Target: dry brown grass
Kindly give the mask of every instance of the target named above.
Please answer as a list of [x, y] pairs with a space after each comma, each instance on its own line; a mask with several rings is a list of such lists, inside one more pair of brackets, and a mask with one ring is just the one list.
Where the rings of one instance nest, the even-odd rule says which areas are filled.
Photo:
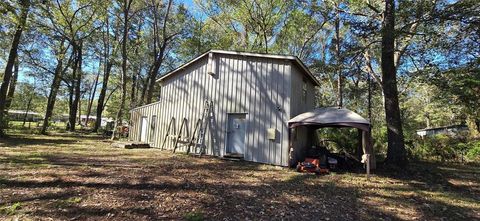
[[288, 169], [246, 162], [232, 162], [210, 157], [197, 158], [153, 149], [136, 149], [128, 150], [111, 148], [109, 142], [95, 136], [59, 134], [47, 136], [17, 134], [6, 140], [0, 140], [0, 219], [43, 220], [175, 220], [183, 219], [194, 220], [334, 220], [469, 220], [480, 219], [480, 167], [476, 166], [432, 163], [414, 163], [409, 171], [397, 174], [379, 171], [368, 182], [363, 174], [344, 173], [319, 176], [308, 174], [300, 174]]

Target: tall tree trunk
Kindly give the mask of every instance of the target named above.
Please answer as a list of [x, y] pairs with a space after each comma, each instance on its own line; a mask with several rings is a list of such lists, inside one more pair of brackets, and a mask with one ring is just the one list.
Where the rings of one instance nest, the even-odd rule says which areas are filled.
[[25, 115], [24, 115], [22, 127], [25, 127], [26, 120], [28, 115], [28, 113], [30, 109], [32, 100], [33, 100], [33, 95], [31, 95], [28, 100], [25, 112]]
[[69, 92], [73, 92], [73, 99], [71, 103], [71, 107], [69, 113], [69, 126], [68, 130], [73, 132], [74, 131], [75, 131], [76, 120], [76, 116], [78, 112], [81, 95], [81, 89], [82, 67], [82, 62], [83, 44], [81, 41], [78, 46], [73, 48], [76, 53], [76, 63], [74, 72], [73, 77], [72, 86], [72, 90]]
[[340, 14], [339, 10], [336, 10], [336, 17], [334, 22], [335, 30], [335, 49], [336, 65], [335, 69], [337, 73], [337, 106], [339, 107], [343, 107], [343, 76], [341, 70], [341, 64], [342, 64], [340, 52]]
[[6, 109], [7, 89], [10, 84], [10, 82], [13, 72], [13, 68], [15, 61], [17, 57], [18, 47], [19, 46], [23, 30], [25, 26], [28, 15], [30, 4], [30, 0], [22, 0], [21, 5], [20, 20], [13, 37], [11, 46], [4, 73], [2, 84], [0, 86], [0, 137], [5, 135], [4, 129], [6, 126], [5, 117], [6, 113]]
[[[83, 61], [83, 42], [81, 42], [79, 47], [78, 54], [78, 64], [77, 68], [78, 68], [76, 79], [75, 90], [75, 96], [74, 105], [76, 105], [76, 109], [78, 110], [79, 117], [79, 121], [81, 124], [80, 114], [81, 116], [81, 100], [83, 96], [81, 90], [81, 81], [83, 77], [82, 67]], [[75, 129], [75, 127], [72, 128]]]
[[127, 47], [129, 24], [129, 13], [131, 4], [133, 0], [124, 0], [123, 11], [124, 20], [123, 25], [124, 25], [123, 29], [122, 50], [122, 64], [121, 87], [121, 99], [119, 108], [117, 112], [114, 129], [112, 135], [112, 140], [115, 139], [117, 131], [117, 127], [122, 124], [122, 119], [123, 109], [125, 105], [127, 85], [127, 64], [128, 58], [127, 51]]
[[95, 97], [96, 92], [99, 78], [100, 74], [100, 72], [102, 64], [102, 60], [100, 58], [99, 65], [99, 69], [96, 76], [93, 87], [90, 93], [89, 98], [88, 104], [85, 124], [88, 126], [88, 123], [91, 112], [92, 104], [93, 106], [93, 101]]
[[[47, 105], [45, 114], [41, 131], [41, 134], [46, 134], [46, 131], [48, 127], [51, 116], [52, 117], [56, 99], [60, 85], [62, 76], [64, 72], [63, 65], [63, 56], [59, 57], [57, 65], [55, 69], [54, 76], [50, 89], [49, 95], [47, 101]], [[62, 40], [60, 45], [62, 45], [59, 47], [63, 47], [64, 41], [65, 40]], [[59, 50], [63, 52], [63, 49]]]
[[130, 108], [133, 108], [137, 105], [136, 96], [137, 82], [137, 78], [138, 72], [135, 72], [132, 77], [131, 90], [130, 101]]
[[369, 75], [368, 74], [367, 79], [368, 90], [367, 101], [368, 115], [368, 119], [370, 122], [371, 127], [373, 126], [372, 121], [372, 93], [371, 76]]
[[159, 55], [158, 56], [152, 68], [150, 69], [149, 76], [148, 86], [146, 100], [146, 104], [148, 104], [152, 102], [153, 94], [158, 72], [164, 60], [164, 55], [166, 47], [166, 43], [164, 43], [160, 49]]
[[[72, 127], [72, 116], [73, 114], [73, 118], [76, 118], [76, 114], [77, 113], [73, 112], [74, 92], [74, 81], [73, 79], [70, 83], [72, 84], [68, 86], [69, 95], [68, 100], [69, 106], [69, 110], [68, 121], [66, 126], [66, 130], [70, 131], [74, 131], [71, 128], [75, 126], [74, 123]], [[73, 119], [73, 123], [75, 120], [75, 119]]]
[[384, 18], [382, 28], [382, 43], [381, 58], [382, 78], [385, 106], [385, 111], [387, 127], [388, 148], [387, 153], [387, 162], [388, 164], [400, 167], [406, 167], [407, 161], [401, 118], [399, 106], [398, 93], [396, 78], [396, 71], [394, 59], [394, 54], [395, 50], [394, 46], [395, 40], [395, 31], [394, 27], [395, 21], [395, 6], [394, 0], [385, 0], [385, 6]]
[[15, 60], [13, 75], [8, 88], [6, 104], [5, 103], [5, 108], [6, 110], [10, 109], [11, 104], [13, 99], [17, 81], [18, 79], [19, 67], [18, 58], [17, 56], [16, 62]]
[[477, 132], [479, 132], [480, 134], [480, 119], [476, 119], [475, 122]]
[[83, 93], [80, 97], [80, 99], [78, 101], [78, 112], [77, 110], [78, 116], [78, 125], [82, 127], [83, 127], [82, 121], [81, 118], [81, 101], [83, 97]]
[[109, 79], [112, 66], [112, 63], [107, 60], [106, 62], [103, 79], [102, 86], [97, 103], [96, 114], [96, 120], [95, 125], [93, 131], [97, 132], [101, 125], [102, 114], [104, 109], [106, 93], [107, 91], [108, 81]]
[[148, 88], [147, 92], [146, 101], [147, 104], [152, 102], [154, 88], [159, 70], [164, 60], [165, 51], [166, 51], [169, 40], [174, 36], [167, 36], [167, 27], [169, 15], [170, 13], [173, 0], [169, 0], [165, 14], [162, 30], [162, 43], [159, 50], [158, 55], [155, 50], [155, 58], [154, 63], [149, 70], [148, 78], [147, 82], [148, 84]]
[[75, 102], [75, 98], [76, 79], [78, 68], [78, 44], [77, 46], [75, 42], [72, 42], [72, 53], [74, 57], [74, 62], [72, 70], [72, 75], [70, 80], [70, 84], [68, 85], [69, 97], [68, 101], [69, 103], [69, 109], [68, 122], [66, 126], [66, 130], [70, 131], [74, 131], [76, 119], [77, 110]]
[[265, 51], [266, 54], [268, 54], [268, 39], [267, 34], [264, 28], [263, 36], [264, 34], [263, 38], [264, 36]]
[[105, 98], [108, 87], [108, 83], [112, 66], [113, 65], [111, 61], [110, 60], [110, 38], [108, 32], [109, 34], [110, 25], [108, 16], [106, 16], [105, 19], [105, 26], [106, 28], [102, 34], [103, 38], [103, 46], [104, 46], [103, 50], [104, 68], [104, 72], [101, 91], [97, 102], [96, 115], [95, 126], [94, 124], [93, 132], [98, 132], [98, 131], [101, 126], [102, 118], [102, 114], [104, 109], [105, 103]]
[[72, 75], [69, 83], [67, 87], [68, 89], [69, 95], [68, 99], [69, 109], [68, 121], [66, 126], [66, 130], [70, 131], [74, 131], [71, 128], [75, 126], [75, 124], [72, 125], [72, 121], [75, 122], [76, 114], [76, 112], [73, 112], [74, 108], [74, 103], [73, 105], [74, 99], [74, 92], [76, 75], [78, 63], [77, 52], [76, 45], [72, 43], [72, 52], [74, 59], [72, 70]]
[[139, 101], [138, 105], [143, 105], [145, 100], [146, 93], [148, 88], [149, 83], [149, 79], [150, 79], [148, 75], [147, 77], [143, 82], [142, 81], [143, 85]]

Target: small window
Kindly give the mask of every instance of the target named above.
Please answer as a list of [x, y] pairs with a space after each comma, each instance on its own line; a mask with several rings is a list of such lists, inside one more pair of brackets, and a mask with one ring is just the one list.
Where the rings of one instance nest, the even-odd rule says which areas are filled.
[[302, 97], [304, 102], [308, 101], [307, 100], [307, 83], [305, 78], [303, 79], [302, 92]]
[[149, 140], [150, 142], [154, 142], [155, 134], [156, 124], [157, 116], [155, 115], [153, 115], [151, 119], [150, 132]]

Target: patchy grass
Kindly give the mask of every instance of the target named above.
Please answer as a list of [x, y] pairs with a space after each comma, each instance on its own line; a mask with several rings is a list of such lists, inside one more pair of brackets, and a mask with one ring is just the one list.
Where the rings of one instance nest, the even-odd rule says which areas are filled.
[[190, 221], [203, 221], [204, 219], [203, 215], [202, 213], [194, 212], [190, 212], [185, 215], [185, 220]]
[[0, 214], [6, 215], [8, 216], [15, 215], [17, 212], [21, 207], [21, 203], [19, 202], [15, 203], [12, 204], [12, 205], [0, 207]]
[[295, 220], [299, 219], [328, 220], [480, 220], [480, 167], [476, 165], [444, 164], [432, 162], [411, 163], [409, 170], [397, 173], [380, 170], [368, 180], [363, 174], [347, 173], [337, 173], [324, 176], [297, 173], [289, 169], [247, 162], [233, 162], [211, 157], [199, 158], [152, 149], [116, 149], [110, 147], [110, 142], [94, 135], [61, 133], [48, 136], [17, 134], [0, 141], [0, 219], [45, 220], [224, 220]]

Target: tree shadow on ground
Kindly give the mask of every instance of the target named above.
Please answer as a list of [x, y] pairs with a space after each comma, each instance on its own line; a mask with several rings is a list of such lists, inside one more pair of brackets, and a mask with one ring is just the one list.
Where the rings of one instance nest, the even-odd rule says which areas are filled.
[[[16, 165], [0, 170], [0, 195], [2, 195], [2, 204], [23, 203], [29, 216], [38, 219], [107, 219], [134, 220], [183, 219], [186, 214], [200, 214], [209, 220], [296, 220], [300, 219], [361, 220], [435, 219], [473, 219], [478, 216], [471, 207], [450, 203], [451, 199], [463, 202], [479, 201], [473, 188], [463, 189], [450, 181], [454, 178], [478, 184], [478, 171], [473, 167], [453, 168], [459, 171], [458, 176], [442, 166], [434, 165], [418, 165], [421, 169], [403, 174], [379, 170], [368, 183], [362, 174], [349, 173], [318, 176], [311, 174], [300, 174], [287, 169], [254, 163], [226, 161], [210, 157], [197, 158], [184, 155], [157, 151], [129, 151], [117, 149], [105, 149], [101, 151], [77, 155], [63, 152], [41, 152], [37, 157], [16, 159], [17, 155], [5, 155], [0, 159], [0, 163], [15, 161]], [[39, 163], [51, 165], [54, 167], [16, 169], [24, 165]]]
[[[478, 175], [478, 167], [467, 167], [457, 164], [444, 164], [437, 162], [413, 162], [407, 170], [398, 171], [380, 170], [376, 171], [376, 175], [381, 178], [387, 178], [392, 183], [381, 188], [381, 191], [377, 192], [368, 193], [369, 198], [374, 198], [378, 201], [384, 201], [396, 203], [402, 207], [407, 207], [414, 208], [417, 215], [416, 219], [426, 220], [437, 219], [459, 220], [476, 219], [480, 218], [479, 206], [480, 198], [479, 190], [480, 178]], [[454, 182], [466, 183], [472, 185], [460, 185]], [[388, 213], [399, 213], [399, 211], [392, 210]], [[457, 173], [456, 170], [464, 170]]]
[[10, 138], [0, 141], [0, 148], [3, 147], [20, 147], [28, 145], [49, 145], [53, 147], [57, 145], [66, 145], [70, 144], [79, 143], [75, 140], [71, 139], [58, 139], [38, 138], [18, 137], [14, 138], [10, 137]]

